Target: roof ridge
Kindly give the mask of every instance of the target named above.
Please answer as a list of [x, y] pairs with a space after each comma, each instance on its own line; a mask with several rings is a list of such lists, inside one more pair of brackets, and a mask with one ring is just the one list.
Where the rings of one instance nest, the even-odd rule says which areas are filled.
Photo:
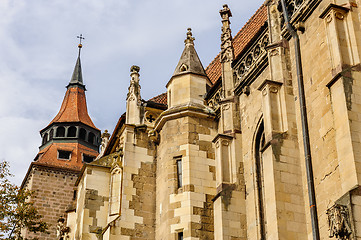
[[[265, 4], [263, 3], [256, 11], [247, 21], [242, 27], [236, 34], [236, 35], [232, 37], [232, 44], [233, 46], [233, 42], [234, 38], [235, 38], [242, 33], [242, 30], [243, 32], [245, 28], [251, 21], [251, 20], [255, 18], [255, 17], [258, 13], [263, 8]], [[213, 63], [216, 61], [219, 56], [221, 51], [216, 55], [216, 56], [209, 64], [206, 68], [205, 70], [207, 70], [212, 64]]]
[[[266, 6], [264, 2], [248, 20], [242, 27], [235, 35], [232, 39], [232, 45], [234, 49], [235, 59], [237, 59], [245, 48], [251, 41], [254, 36], [259, 32], [261, 28], [267, 21]], [[220, 55], [221, 51], [216, 55], [216, 56], [211, 62], [205, 69], [208, 77], [213, 84], [217, 82], [221, 75], [221, 68]]]
[[250, 25], [251, 19], [252, 21], [263, 8], [265, 6], [264, 2], [256, 11], [247, 21], [242, 27], [236, 34], [233, 38], [232, 36], [232, 41], [233, 43], [233, 39], [237, 37], [237, 36], [241, 34], [242, 30], [243, 32], [245, 28], [249, 23]]
[[154, 99], [162, 95], [164, 95], [168, 93], [166, 92], [159, 94], [147, 100], [148, 101], [152, 101], [152, 99]]

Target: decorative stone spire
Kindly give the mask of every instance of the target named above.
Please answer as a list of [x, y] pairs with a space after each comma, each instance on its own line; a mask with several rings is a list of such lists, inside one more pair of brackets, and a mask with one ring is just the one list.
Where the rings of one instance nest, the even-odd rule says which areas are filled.
[[187, 44], [191, 44], [194, 45], [194, 42], [195, 38], [193, 37], [192, 36], [191, 28], [188, 28], [187, 31], [187, 37], [184, 42], [185, 42], [186, 46]]
[[126, 123], [129, 124], [142, 124], [144, 111], [143, 107], [141, 103], [141, 99], [139, 79], [140, 74], [139, 76], [140, 67], [138, 66], [133, 65], [130, 70], [131, 72], [130, 77], [131, 75], [130, 85], [128, 89], [127, 99], [126, 116]]
[[192, 73], [204, 76], [206, 76], [206, 74], [202, 64], [194, 47], [194, 42], [195, 38], [192, 35], [191, 28], [189, 28], [188, 27], [185, 41], [185, 48], [183, 52], [175, 70], [172, 77], [183, 74], [188, 73]]
[[221, 62], [228, 62], [233, 60], [234, 58], [234, 50], [232, 44], [232, 38], [230, 26], [230, 22], [229, 18], [233, 16], [232, 15], [230, 9], [229, 9], [227, 4], [224, 4], [222, 10], [220, 10], [220, 14], [222, 19], [222, 25], [221, 46]]
[[[130, 69], [131, 72], [130, 77], [131, 75], [130, 85], [128, 89], [127, 100], [131, 97], [135, 97], [139, 100], [141, 99], [140, 94], [140, 88], [139, 79], [140, 73], [139, 75], [140, 68], [139, 66], [133, 65]], [[131, 98], [130, 100], [132, 100]]]

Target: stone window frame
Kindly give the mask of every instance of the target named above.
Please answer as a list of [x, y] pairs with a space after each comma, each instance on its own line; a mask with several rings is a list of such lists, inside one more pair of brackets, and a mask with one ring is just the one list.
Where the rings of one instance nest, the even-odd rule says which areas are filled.
[[[175, 193], [182, 193], [183, 191], [183, 185], [184, 187], [183, 180], [183, 169], [184, 169], [183, 165], [184, 165], [183, 157], [182, 155], [178, 155], [173, 157], [173, 164], [175, 172], [174, 173], [175, 183], [174, 187], [175, 189]], [[178, 170], [179, 172], [178, 165], [179, 161], [181, 164], [181, 172], [182, 170], [181, 177], [181, 185], [179, 182], [179, 175]]]
[[255, 184], [255, 196], [257, 200], [256, 203], [256, 209], [259, 228], [259, 232], [262, 238], [266, 239], [267, 235], [267, 225], [265, 213], [266, 213], [265, 205], [264, 188], [264, 173], [262, 161], [262, 152], [264, 151], [265, 141], [265, 135], [264, 120], [262, 116], [257, 125], [254, 135], [253, 148], [254, 152], [253, 157], [254, 155], [254, 164], [255, 174], [254, 178]]
[[[123, 170], [121, 167], [117, 167], [113, 169], [112, 168], [111, 175], [110, 183], [109, 200], [109, 216], [113, 216], [118, 215], [119, 217], [121, 210], [122, 193], [122, 189], [123, 185], [122, 182], [123, 174]], [[117, 174], [119, 174], [119, 179], [120, 185], [118, 190], [119, 192], [118, 201], [119, 199], [119, 210], [118, 212], [114, 212], [112, 211], [113, 195], [114, 187], [113, 189], [114, 177]]]

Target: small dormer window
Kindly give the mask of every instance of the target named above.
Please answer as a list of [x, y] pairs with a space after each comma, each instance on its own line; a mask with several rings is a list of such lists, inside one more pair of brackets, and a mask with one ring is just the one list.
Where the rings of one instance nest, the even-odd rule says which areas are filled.
[[187, 65], [183, 63], [180, 67], [180, 72], [184, 72], [188, 70], [188, 66]]
[[89, 163], [93, 161], [94, 159], [94, 157], [92, 156], [87, 155], [83, 154], [83, 162]]
[[70, 160], [71, 156], [71, 151], [58, 150], [58, 159], [65, 160]]

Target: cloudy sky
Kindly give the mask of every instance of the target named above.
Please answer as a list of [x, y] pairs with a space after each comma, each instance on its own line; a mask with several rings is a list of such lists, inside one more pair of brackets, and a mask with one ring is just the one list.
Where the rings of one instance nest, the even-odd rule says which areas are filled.
[[87, 88], [87, 100], [89, 113], [98, 129], [112, 131], [119, 117], [125, 110], [125, 101], [129, 80], [129, 70], [132, 64], [140, 66], [142, 97], [148, 99], [165, 91], [165, 85], [173, 73], [183, 49], [186, 29], [191, 26], [195, 39], [196, 49], [205, 68], [220, 51], [220, 32], [221, 24], [219, 11], [224, 3], [228, 3], [233, 15], [231, 28], [234, 36], [264, 1], [261, 0], [97, 0], [0, 0], [0, 155], [0, 160], [10, 161], [12, 171], [15, 175], [14, 182], [20, 184], [31, 162], [37, 153], [41, 142], [39, 130], [46, 126], [58, 112], [65, 93], [65, 87], [70, 80], [77, 56], [78, 35], [82, 33], [85, 38], [81, 55], [84, 81]]

